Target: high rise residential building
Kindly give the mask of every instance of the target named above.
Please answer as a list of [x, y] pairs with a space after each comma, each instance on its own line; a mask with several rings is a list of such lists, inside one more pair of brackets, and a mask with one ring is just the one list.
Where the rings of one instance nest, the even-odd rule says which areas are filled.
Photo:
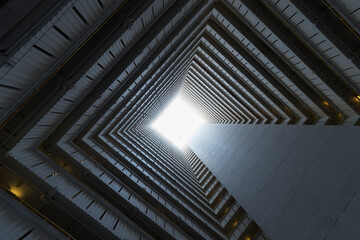
[[[0, 239], [236, 239], [247, 240], [360, 239], [360, 164], [359, 131], [360, 117], [360, 0], [86, 0], [13, 0], [0, 2]], [[195, 108], [206, 121], [183, 149], [177, 147], [150, 126], [176, 97], [180, 96]]]

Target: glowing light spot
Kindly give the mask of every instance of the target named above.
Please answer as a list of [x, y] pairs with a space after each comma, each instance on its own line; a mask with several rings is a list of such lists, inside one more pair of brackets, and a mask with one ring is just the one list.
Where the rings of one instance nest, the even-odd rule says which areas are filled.
[[20, 198], [22, 198], [24, 194], [24, 192], [19, 188], [15, 187], [11, 187], [10, 190], [13, 194]]
[[172, 142], [176, 146], [180, 148], [184, 147], [187, 142], [201, 125], [205, 122], [203, 118], [197, 112], [197, 111], [188, 104], [181, 98], [177, 97], [164, 112], [151, 126]]

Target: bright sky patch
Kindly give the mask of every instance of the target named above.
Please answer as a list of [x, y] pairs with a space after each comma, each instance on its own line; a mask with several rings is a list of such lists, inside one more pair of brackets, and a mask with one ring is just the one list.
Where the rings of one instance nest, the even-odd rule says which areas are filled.
[[188, 141], [198, 128], [205, 122], [203, 118], [197, 113], [197, 111], [182, 99], [178, 97], [173, 101], [170, 105], [163, 113], [152, 125], [153, 129], [154, 128], [165, 137], [170, 140], [173, 144], [180, 148], [186, 145]]

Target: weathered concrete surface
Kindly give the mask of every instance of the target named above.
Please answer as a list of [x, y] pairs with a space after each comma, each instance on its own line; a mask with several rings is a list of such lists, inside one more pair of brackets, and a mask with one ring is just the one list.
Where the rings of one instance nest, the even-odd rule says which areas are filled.
[[360, 195], [358, 191], [360, 187], [360, 127], [332, 126], [297, 126], [257, 125], [222, 125], [206, 124], [198, 132], [188, 145], [208, 167], [245, 209], [257, 222], [267, 235], [273, 239], [289, 240], [320, 239], [332, 240], [347, 239], [360, 239]]

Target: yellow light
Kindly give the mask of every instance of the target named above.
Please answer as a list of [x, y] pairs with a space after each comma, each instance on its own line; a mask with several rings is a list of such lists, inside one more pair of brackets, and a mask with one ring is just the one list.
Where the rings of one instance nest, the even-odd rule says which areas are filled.
[[16, 187], [12, 187], [11, 189], [10, 187], [10, 191], [15, 195], [20, 198], [22, 198], [24, 194], [24, 193], [21, 189]]
[[250, 236], [246, 236], [245, 239], [246, 240], [251, 240]]
[[238, 222], [236, 220], [233, 224], [233, 228], [234, 227], [236, 226]]
[[325, 106], [329, 106], [329, 103], [327, 101], [323, 101], [323, 103]]

